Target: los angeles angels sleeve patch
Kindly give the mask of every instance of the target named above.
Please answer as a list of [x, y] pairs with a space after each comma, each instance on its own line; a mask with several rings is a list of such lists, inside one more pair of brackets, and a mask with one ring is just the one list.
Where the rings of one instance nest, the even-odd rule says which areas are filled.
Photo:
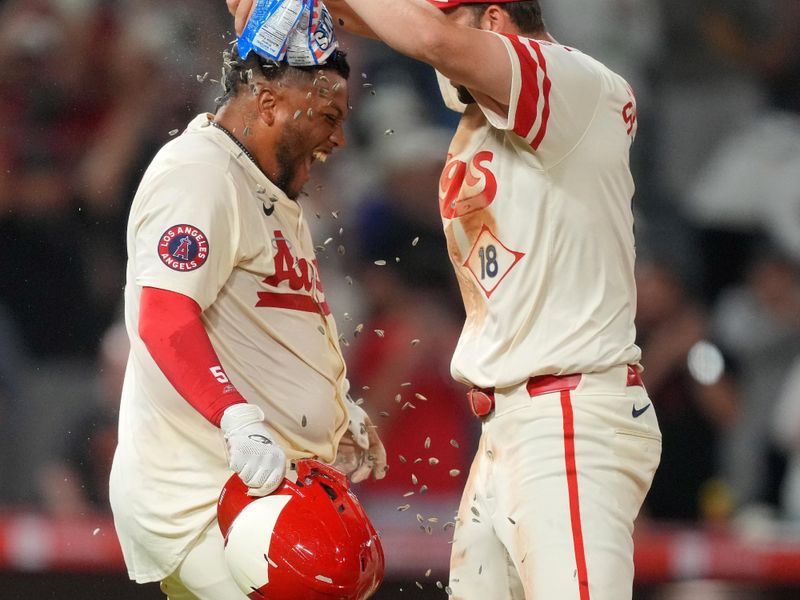
[[170, 269], [181, 272], [193, 271], [201, 267], [207, 261], [209, 254], [209, 245], [207, 237], [201, 230], [191, 225], [182, 224], [169, 227], [160, 238], [158, 245], [158, 254], [162, 262]]

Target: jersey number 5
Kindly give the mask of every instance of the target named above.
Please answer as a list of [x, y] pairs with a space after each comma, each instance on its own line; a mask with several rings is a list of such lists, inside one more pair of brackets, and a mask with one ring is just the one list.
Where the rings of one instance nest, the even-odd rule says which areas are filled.
[[221, 366], [214, 366], [209, 369], [212, 374], [219, 383], [229, 383], [229, 379], [224, 372]]

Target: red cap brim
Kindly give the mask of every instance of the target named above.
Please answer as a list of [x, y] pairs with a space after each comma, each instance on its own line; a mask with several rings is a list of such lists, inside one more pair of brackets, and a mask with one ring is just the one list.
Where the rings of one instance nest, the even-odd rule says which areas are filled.
[[[440, 9], [445, 9], [459, 6], [465, 4], [486, 3], [486, 0], [427, 0], [430, 4]], [[494, 4], [500, 4], [519, 1], [520, 0], [489, 0], [489, 3]]]

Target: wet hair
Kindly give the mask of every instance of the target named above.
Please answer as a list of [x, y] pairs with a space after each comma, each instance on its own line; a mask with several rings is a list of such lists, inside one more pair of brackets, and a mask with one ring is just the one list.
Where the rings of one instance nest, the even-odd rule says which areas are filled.
[[350, 68], [345, 52], [336, 49], [324, 64], [309, 66], [291, 66], [285, 60], [278, 62], [262, 57], [251, 51], [245, 60], [239, 56], [237, 46], [234, 42], [231, 48], [223, 53], [222, 84], [224, 90], [223, 95], [216, 99], [217, 106], [222, 106], [238, 95], [242, 90], [250, 90], [254, 77], [260, 75], [269, 81], [279, 81], [293, 83], [308, 80], [319, 75], [320, 71], [328, 71], [336, 73], [346, 80], [349, 78]]
[[519, 28], [521, 32], [528, 34], [535, 34], [540, 33], [546, 30], [546, 26], [543, 19], [540, 5], [538, 0], [522, 0], [514, 2], [508, 2], [500, 4], [494, 4], [490, 2], [482, 3], [464, 4], [470, 9], [475, 12], [478, 18], [492, 5], [496, 5], [509, 14], [513, 23]]

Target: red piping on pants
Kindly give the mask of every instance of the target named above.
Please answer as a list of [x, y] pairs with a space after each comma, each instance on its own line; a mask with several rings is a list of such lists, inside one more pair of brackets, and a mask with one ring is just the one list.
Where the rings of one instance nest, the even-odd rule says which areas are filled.
[[563, 419], [564, 445], [571, 525], [578, 578], [580, 600], [590, 600], [588, 577], [582, 529], [581, 521], [577, 470], [575, 456], [574, 420], [570, 396], [570, 390], [562, 390], [560, 395]]

